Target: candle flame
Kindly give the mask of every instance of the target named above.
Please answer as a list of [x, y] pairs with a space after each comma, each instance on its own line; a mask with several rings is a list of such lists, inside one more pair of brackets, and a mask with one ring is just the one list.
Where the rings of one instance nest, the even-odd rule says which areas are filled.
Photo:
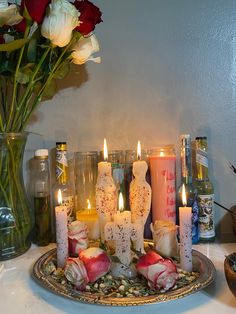
[[119, 211], [123, 211], [124, 209], [124, 201], [122, 193], [120, 191], [119, 196]]
[[104, 161], [107, 161], [108, 159], [108, 152], [106, 138], [104, 138], [104, 150], [103, 148]]
[[140, 141], [138, 141], [137, 150], [137, 159], [140, 160], [141, 158], [141, 146]]
[[183, 183], [182, 190], [182, 202], [185, 207], [187, 205], [186, 194], [185, 186]]
[[160, 153], [160, 156], [164, 156], [164, 152], [162, 150]]
[[91, 209], [91, 204], [89, 199], [87, 199], [87, 209], [91, 210], [89, 209]]
[[58, 204], [60, 204], [61, 206], [62, 202], [62, 193], [60, 188], [58, 191]]

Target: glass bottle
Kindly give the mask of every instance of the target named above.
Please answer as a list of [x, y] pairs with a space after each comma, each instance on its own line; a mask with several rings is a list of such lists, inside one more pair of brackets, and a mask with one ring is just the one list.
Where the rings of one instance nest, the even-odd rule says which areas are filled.
[[[59, 205], [58, 200], [58, 193], [59, 189], [61, 190], [62, 194], [62, 204], [67, 207], [68, 223], [70, 223], [75, 220], [76, 213], [75, 211], [75, 207], [74, 190], [72, 185], [69, 181], [69, 172], [67, 156], [67, 143], [65, 142], [57, 142], [56, 145], [56, 180], [55, 184], [53, 188], [53, 202], [54, 208]], [[55, 219], [53, 216], [53, 234], [55, 237]]]
[[208, 166], [207, 137], [196, 137], [195, 146], [196, 144], [196, 185], [198, 192], [199, 221], [199, 237], [200, 241], [204, 242], [213, 241], [215, 240], [215, 234], [214, 211], [214, 190], [213, 185], [209, 179], [208, 174]]
[[189, 134], [182, 134], [181, 137], [181, 183], [177, 190], [177, 224], [179, 224], [179, 212], [178, 214], [179, 207], [183, 206], [182, 199], [182, 193], [183, 183], [185, 187], [187, 199], [187, 206], [192, 208], [192, 243], [194, 244], [199, 242], [198, 219], [199, 209], [198, 211], [197, 195], [197, 191], [196, 187], [193, 183], [192, 176], [192, 161], [191, 142], [191, 138]]
[[48, 149], [40, 149], [35, 151], [34, 169], [34, 201], [35, 223], [33, 233], [33, 242], [40, 246], [45, 246], [49, 244], [51, 236], [50, 227], [50, 191], [49, 174], [48, 153]]

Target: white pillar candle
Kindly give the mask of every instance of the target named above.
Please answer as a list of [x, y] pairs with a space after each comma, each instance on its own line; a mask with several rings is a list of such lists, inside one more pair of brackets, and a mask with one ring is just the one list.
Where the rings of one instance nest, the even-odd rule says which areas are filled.
[[[132, 221], [141, 224], [142, 228], [140, 238], [139, 236], [140, 241], [135, 241], [135, 249], [145, 254], [143, 240], [144, 228], [148, 215], [150, 211], [151, 203], [151, 189], [150, 185], [146, 182], [146, 173], [148, 169], [148, 165], [147, 165], [146, 161], [138, 160], [133, 163], [133, 172], [134, 178], [130, 185], [130, 202]], [[137, 151], [138, 159], [142, 158], [141, 157], [141, 149], [140, 142], [138, 142], [138, 147]]]
[[[56, 232], [57, 252], [57, 267], [63, 268], [65, 265], [66, 261], [68, 257], [68, 238], [67, 217], [67, 209], [64, 205], [60, 205], [55, 207], [56, 228]], [[61, 191], [59, 188], [58, 195], [58, 203], [61, 204], [62, 202], [61, 195]]]
[[111, 163], [106, 161], [108, 157], [106, 141], [104, 138], [104, 161], [98, 164], [98, 176], [96, 186], [96, 208], [99, 218], [101, 237], [101, 239], [104, 243], [104, 228], [106, 223], [112, 221], [115, 214], [117, 210], [117, 196], [116, 187], [112, 177]]
[[[118, 211], [114, 216], [114, 222], [110, 222], [106, 224], [105, 229], [105, 240], [115, 240], [115, 254], [119, 259], [122, 264], [129, 266], [131, 261], [131, 240], [139, 240], [140, 234], [141, 236], [142, 226], [137, 223], [131, 223], [131, 211]], [[119, 197], [119, 207], [121, 210], [121, 198], [123, 201], [123, 198]], [[119, 196], [122, 196], [121, 192]]]
[[[179, 208], [180, 236], [180, 267], [186, 271], [192, 271], [192, 236], [191, 232], [192, 228], [192, 207], [188, 207], [184, 206], [186, 207], [181, 207]], [[183, 184], [183, 193], [182, 191], [183, 205], [187, 204], [186, 199], [185, 188]]]

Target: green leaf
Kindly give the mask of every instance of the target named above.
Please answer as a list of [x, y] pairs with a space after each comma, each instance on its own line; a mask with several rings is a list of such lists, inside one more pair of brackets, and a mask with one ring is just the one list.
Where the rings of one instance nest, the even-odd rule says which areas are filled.
[[65, 64], [56, 71], [53, 77], [56, 79], [62, 79], [66, 77], [69, 73], [70, 69], [70, 65], [71, 64], [67, 63]]
[[32, 71], [28, 68], [24, 69], [21, 69], [18, 71], [16, 79], [18, 83], [23, 84], [27, 84], [29, 81], [32, 74]]
[[56, 92], [56, 86], [57, 88], [55, 80], [52, 79], [47, 85], [44, 90], [43, 93], [43, 95], [42, 96], [48, 99], [51, 99], [54, 95]]
[[13, 41], [8, 43], [2, 44], [0, 44], [0, 51], [9, 51], [7, 52], [13, 51], [19, 49], [25, 45], [28, 41], [28, 39], [17, 39]]

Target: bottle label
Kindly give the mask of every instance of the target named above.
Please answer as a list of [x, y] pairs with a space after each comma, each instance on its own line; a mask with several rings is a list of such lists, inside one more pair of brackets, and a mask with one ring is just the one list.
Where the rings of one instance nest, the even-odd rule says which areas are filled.
[[66, 156], [67, 152], [65, 151], [61, 151], [57, 150], [56, 153], [56, 179], [57, 179], [66, 171], [64, 170], [68, 167], [67, 154]]
[[74, 206], [75, 208], [74, 203], [75, 205], [74, 201], [74, 197], [72, 196], [67, 196], [63, 198], [63, 204], [67, 209], [68, 224], [69, 223], [70, 223], [75, 219], [74, 214]]
[[199, 216], [199, 237], [202, 238], [206, 239], [211, 238], [215, 236], [214, 215], [214, 194], [210, 194], [212, 195], [198, 195]]
[[199, 239], [199, 211], [197, 201], [197, 199], [196, 196], [192, 205], [192, 243], [198, 243]]
[[196, 162], [207, 168], [208, 168], [208, 158], [207, 154], [204, 150], [198, 149], [196, 153]]

